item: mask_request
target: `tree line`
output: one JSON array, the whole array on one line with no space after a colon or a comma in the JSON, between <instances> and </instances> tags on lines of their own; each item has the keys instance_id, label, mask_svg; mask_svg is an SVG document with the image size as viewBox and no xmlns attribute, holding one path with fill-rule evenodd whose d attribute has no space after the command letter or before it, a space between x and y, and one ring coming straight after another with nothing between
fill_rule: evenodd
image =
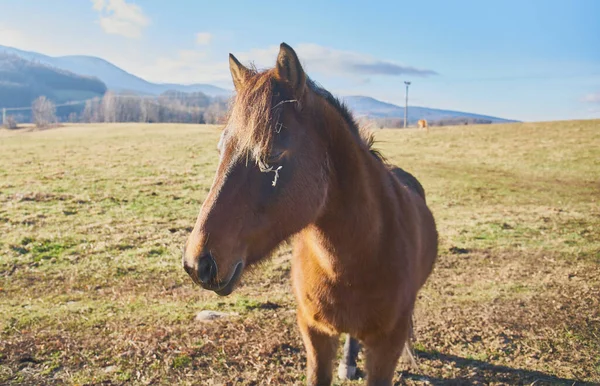
<instances>
[{"instance_id":1,"label":"tree line","mask_svg":"<svg viewBox=\"0 0 600 386\"><path fill-rule=\"evenodd\" d=\"M81 103L55 105L51 99L41 96L33 101L30 111L19 111L5 117L4 124L6 128L16 128L19 122L32 122L39 127L47 127L62 122L81 123L97 123L106 122L177 123L215 124L223 122L229 108L230 99L223 97L216 97L212 98L201 92L190 93L175 91L168 91L158 96L140 96L136 94L118 94L108 90L102 97L96 97ZM491 120L487 119L464 117L454 117L427 121L429 126L439 126L481 124L492 124ZM361 123L371 127L388 128L402 128L404 124L403 118L382 118L376 119L360 118Z\"/></svg>"},{"instance_id":2,"label":"tree line","mask_svg":"<svg viewBox=\"0 0 600 386\"><path fill-rule=\"evenodd\" d=\"M202 93L189 93L170 91L164 93L157 97L142 97L135 95L116 94L109 91L101 99L97 98L87 101L79 117L71 117L71 119L78 118L80 122L136 122L155 123L159 122L188 123L207 123L212 124L219 123L226 114L228 109L228 98L211 98Z\"/></svg>"},{"instance_id":3,"label":"tree line","mask_svg":"<svg viewBox=\"0 0 600 386\"><path fill-rule=\"evenodd\" d=\"M48 98L42 95L33 101L30 111L20 111L7 117L4 125L12 129L16 127L17 122L31 122L40 127L47 127L61 122L84 123L115 122L133 122L156 123L162 122L177 123L203 123L214 124L222 122L229 108L229 99L224 97L216 97L212 98L200 92L189 93L174 91L168 91L155 97L132 94L118 94L108 90L103 96L90 99L83 103L62 105L57 106Z\"/></svg>"}]
</instances>

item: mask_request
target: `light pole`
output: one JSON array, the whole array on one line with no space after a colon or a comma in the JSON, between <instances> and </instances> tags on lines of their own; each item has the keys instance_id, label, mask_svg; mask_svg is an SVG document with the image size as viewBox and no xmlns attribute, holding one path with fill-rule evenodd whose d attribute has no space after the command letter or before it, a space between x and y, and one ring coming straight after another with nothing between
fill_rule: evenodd
<instances>
[{"instance_id":1,"label":"light pole","mask_svg":"<svg viewBox=\"0 0 600 386\"><path fill-rule=\"evenodd\" d=\"M404 82L406 86L405 103L404 122L404 128L407 128L407 122L408 104L408 93L409 85L412 83L408 81L404 81Z\"/></svg>"}]
</instances>

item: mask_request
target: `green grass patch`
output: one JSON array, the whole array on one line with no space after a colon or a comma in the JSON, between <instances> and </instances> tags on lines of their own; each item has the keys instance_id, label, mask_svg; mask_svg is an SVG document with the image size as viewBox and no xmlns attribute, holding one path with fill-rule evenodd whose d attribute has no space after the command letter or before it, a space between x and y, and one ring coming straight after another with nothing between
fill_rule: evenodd
<instances>
[{"instance_id":1,"label":"green grass patch","mask_svg":"<svg viewBox=\"0 0 600 386\"><path fill-rule=\"evenodd\" d=\"M0 384L80 383L191 384L229 383L234 384L296 384L304 381L304 351L295 324L294 301L290 286L290 247L283 245L270 261L243 276L241 286L226 299L194 286L181 267L181 250L210 188L219 158L215 149L221 130L216 126L160 124L73 125L46 131L0 131ZM600 121L583 121L432 128L429 134L414 130L377 130L376 146L390 161L415 175L423 185L440 233L440 259L417 304L417 351L440 355L419 364L421 375L450 382L471 377L482 383L533 383L541 373L573 380L600 381L597 320L600 254L600 147ZM532 372L511 374L465 366L453 362L441 363L444 354ZM238 317L202 324L193 318L202 309L239 313Z\"/></svg>"}]
</instances>

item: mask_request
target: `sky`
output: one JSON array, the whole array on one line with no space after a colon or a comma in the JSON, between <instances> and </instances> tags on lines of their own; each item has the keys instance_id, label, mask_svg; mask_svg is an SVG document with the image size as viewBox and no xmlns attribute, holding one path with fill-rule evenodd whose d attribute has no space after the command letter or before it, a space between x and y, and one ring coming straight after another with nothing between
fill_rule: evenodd
<instances>
[{"instance_id":1,"label":"sky","mask_svg":"<svg viewBox=\"0 0 600 386\"><path fill-rule=\"evenodd\" d=\"M91 55L103 58L131 73L153 82L207 83L233 90L228 64L228 54L232 53L244 63L252 62L261 69L274 66L280 42L285 42L296 49L307 75L338 96L364 95L403 106L405 95L404 81L410 81L409 105L456 110L527 121L600 118L600 0L441 0L399 1L304 0L300 2L273 1L125 0L0 0L0 44L53 56L70 55Z\"/></svg>"}]
</instances>

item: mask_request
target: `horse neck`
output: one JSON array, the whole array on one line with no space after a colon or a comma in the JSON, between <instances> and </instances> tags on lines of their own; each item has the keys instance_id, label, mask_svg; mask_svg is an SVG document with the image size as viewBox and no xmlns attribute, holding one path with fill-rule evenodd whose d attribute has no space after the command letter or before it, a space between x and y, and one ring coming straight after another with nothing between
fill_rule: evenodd
<instances>
[{"instance_id":1,"label":"horse neck","mask_svg":"<svg viewBox=\"0 0 600 386\"><path fill-rule=\"evenodd\" d=\"M322 263L332 265L341 265L348 266L349 261L343 261L339 259L350 259L358 254L374 253L379 247L383 226L386 219L383 209L386 199L386 185L383 180L387 177L384 164L375 158L357 136L348 130L342 118L335 124L329 124L327 128L330 132L328 149L330 176L326 203L315 223L305 229L304 234L310 239L313 246L323 249L321 256L326 256L330 261Z\"/></svg>"}]
</instances>

